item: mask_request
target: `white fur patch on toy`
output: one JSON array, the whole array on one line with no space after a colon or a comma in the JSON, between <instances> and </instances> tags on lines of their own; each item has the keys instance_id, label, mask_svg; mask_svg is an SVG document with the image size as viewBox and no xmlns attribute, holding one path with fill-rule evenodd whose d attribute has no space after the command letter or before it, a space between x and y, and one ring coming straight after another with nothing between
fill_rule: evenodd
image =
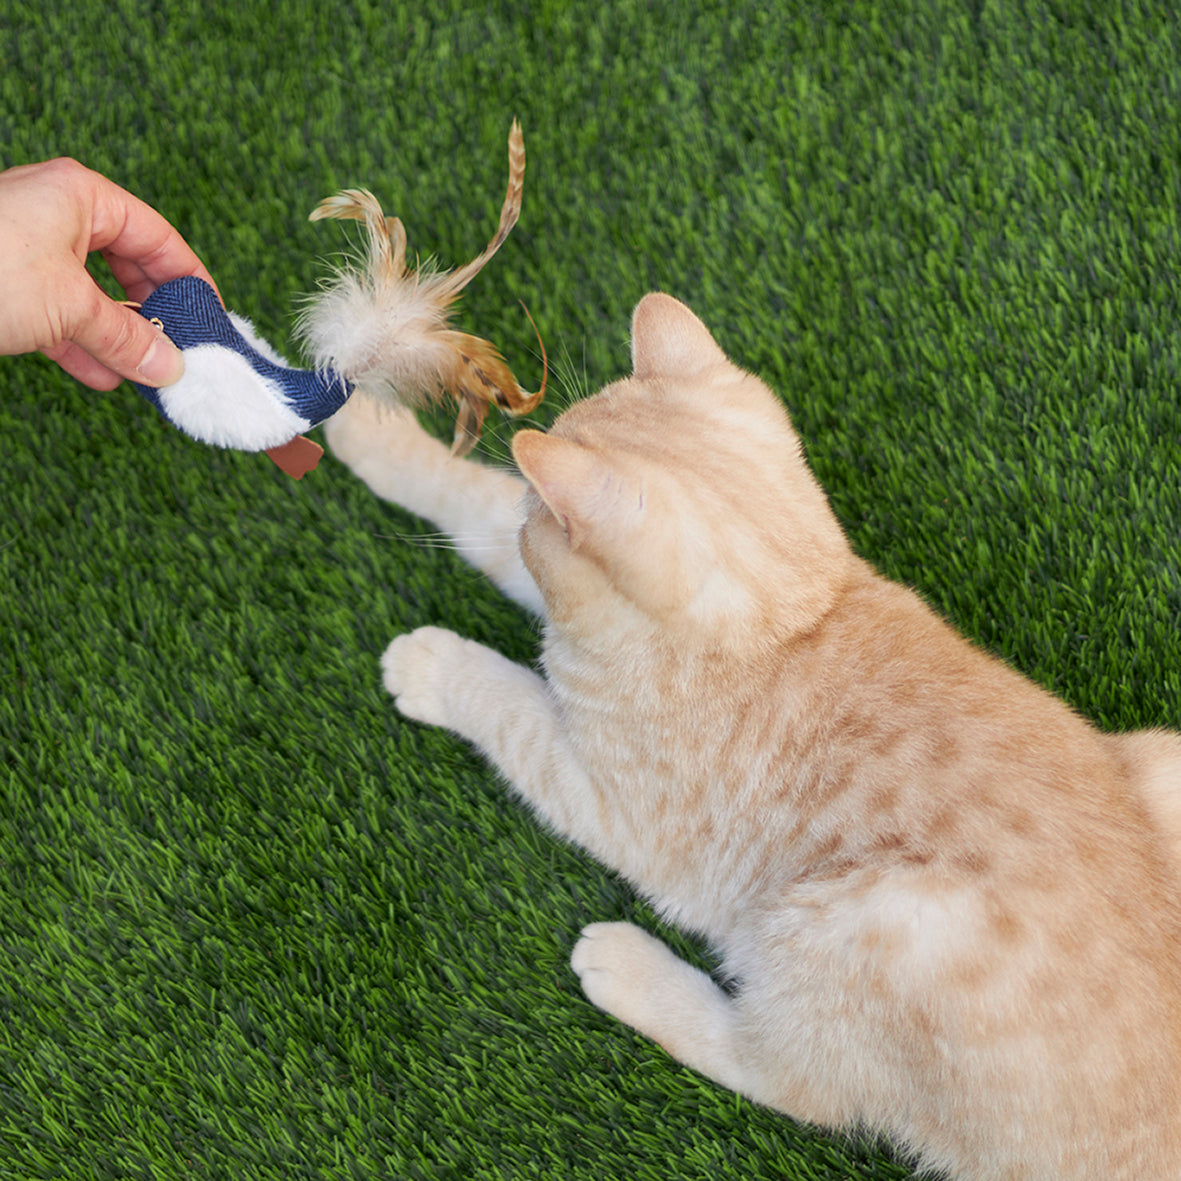
<instances>
[{"instance_id":1,"label":"white fur patch on toy","mask_svg":"<svg viewBox=\"0 0 1181 1181\"><path fill-rule=\"evenodd\" d=\"M336 412L353 390L343 376L327 371L312 372L291 367L258 335L249 321L226 311L211 286L196 277L182 277L160 286L142 305L140 314L154 321L183 353L186 371L178 382L159 389L137 384L137 389L172 423L195 439L217 446L250 451L268 450L283 445Z\"/></svg>"},{"instance_id":2,"label":"white fur patch on toy","mask_svg":"<svg viewBox=\"0 0 1181 1181\"><path fill-rule=\"evenodd\" d=\"M243 450L264 450L281 445L311 428L313 424L290 409L279 384L259 375L241 355L218 345L202 345L184 351L185 373L179 382L158 391L159 405L165 416L183 431L195 438L217 446ZM225 397L228 390L233 390L233 399Z\"/></svg>"}]
</instances>

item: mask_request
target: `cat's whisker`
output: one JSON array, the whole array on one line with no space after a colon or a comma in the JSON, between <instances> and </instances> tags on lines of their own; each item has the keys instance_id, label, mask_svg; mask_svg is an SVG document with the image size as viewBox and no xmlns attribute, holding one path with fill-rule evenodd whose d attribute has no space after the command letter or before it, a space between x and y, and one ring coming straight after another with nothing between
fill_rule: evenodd
<instances>
[{"instance_id":1,"label":"cat's whisker","mask_svg":"<svg viewBox=\"0 0 1181 1181\"><path fill-rule=\"evenodd\" d=\"M516 535L502 539L498 539L475 535L470 537L445 535L417 534L378 534L373 535L376 540L418 545L422 547L445 548L481 549L489 551L510 551L518 548L518 540Z\"/></svg>"},{"instance_id":2,"label":"cat's whisker","mask_svg":"<svg viewBox=\"0 0 1181 1181\"><path fill-rule=\"evenodd\" d=\"M585 341L581 364L574 362L567 344L563 340L561 356L553 362L554 380L551 398L560 404L563 410L590 396L591 386L587 373L585 349Z\"/></svg>"},{"instance_id":3,"label":"cat's whisker","mask_svg":"<svg viewBox=\"0 0 1181 1181\"><path fill-rule=\"evenodd\" d=\"M511 450L511 439L518 429L535 428L536 424L526 419L502 421L490 428L487 421L478 451L475 457L477 462L495 471L519 475Z\"/></svg>"}]
</instances>

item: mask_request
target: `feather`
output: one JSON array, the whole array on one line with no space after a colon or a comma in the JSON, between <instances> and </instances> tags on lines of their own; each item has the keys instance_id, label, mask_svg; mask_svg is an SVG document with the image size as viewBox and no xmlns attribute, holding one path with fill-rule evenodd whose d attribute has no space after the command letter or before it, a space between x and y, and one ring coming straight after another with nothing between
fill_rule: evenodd
<instances>
[{"instance_id":1,"label":"feather","mask_svg":"<svg viewBox=\"0 0 1181 1181\"><path fill-rule=\"evenodd\" d=\"M487 340L451 329L448 318L451 305L503 244L520 215L525 163L523 136L515 119L509 135L509 179L496 233L479 255L454 271L439 271L428 263L406 269L406 231L399 217L387 217L372 192L349 188L320 202L309 218L358 220L364 224L367 242L360 262L339 269L303 311L296 329L319 367L336 369L360 389L384 399L411 403L448 394L459 404L453 451L463 455L475 445L490 402L511 414L528 413L543 398L548 372L544 348L542 386L535 394L522 390L500 352Z\"/></svg>"}]
</instances>

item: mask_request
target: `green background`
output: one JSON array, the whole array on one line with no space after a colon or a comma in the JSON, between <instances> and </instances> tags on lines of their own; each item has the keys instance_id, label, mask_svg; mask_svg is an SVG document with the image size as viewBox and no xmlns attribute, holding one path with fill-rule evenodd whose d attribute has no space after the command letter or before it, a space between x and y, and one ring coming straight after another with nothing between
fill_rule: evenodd
<instances>
[{"instance_id":1,"label":"green background","mask_svg":"<svg viewBox=\"0 0 1181 1181\"><path fill-rule=\"evenodd\" d=\"M1144 2L666 3L252 3L9 0L0 11L0 166L70 153L156 205L190 240L233 306L290 356L292 317L349 235L305 215L341 186L368 186L407 223L411 250L464 262L491 236L504 188L508 123L520 117L529 155L522 222L464 300L458 323L497 342L529 388L541 378L527 302L557 371L540 419L626 370L628 314L644 291L662 287L695 307L730 354L781 391L855 547L891 575L911 583L973 636L1110 728L1181 723L1178 443L1181 41L1172 4ZM478 758L449 735L401 722L380 687L377 658L392 635L423 623L446 625L527 661L537 653L536 627L405 514L377 502L332 458L298 484L260 457L215 451L170 429L129 386L96 394L36 356L0 362L0 1178L898 1178L908 1170L870 1147L815 1133L716 1089L585 1003L566 959L586 921L651 917L621 881L534 826ZM503 461L511 424L490 422L484 457Z\"/></svg>"}]
</instances>

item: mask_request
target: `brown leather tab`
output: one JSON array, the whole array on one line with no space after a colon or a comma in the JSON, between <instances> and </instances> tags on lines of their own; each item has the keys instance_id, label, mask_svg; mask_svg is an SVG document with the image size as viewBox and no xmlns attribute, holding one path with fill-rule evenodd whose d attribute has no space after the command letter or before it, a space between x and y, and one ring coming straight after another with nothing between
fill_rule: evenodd
<instances>
[{"instance_id":1,"label":"brown leather tab","mask_svg":"<svg viewBox=\"0 0 1181 1181\"><path fill-rule=\"evenodd\" d=\"M288 475L297 480L315 468L323 454L323 447L304 436L297 436L289 442L267 450L266 454L274 461L276 465Z\"/></svg>"}]
</instances>

